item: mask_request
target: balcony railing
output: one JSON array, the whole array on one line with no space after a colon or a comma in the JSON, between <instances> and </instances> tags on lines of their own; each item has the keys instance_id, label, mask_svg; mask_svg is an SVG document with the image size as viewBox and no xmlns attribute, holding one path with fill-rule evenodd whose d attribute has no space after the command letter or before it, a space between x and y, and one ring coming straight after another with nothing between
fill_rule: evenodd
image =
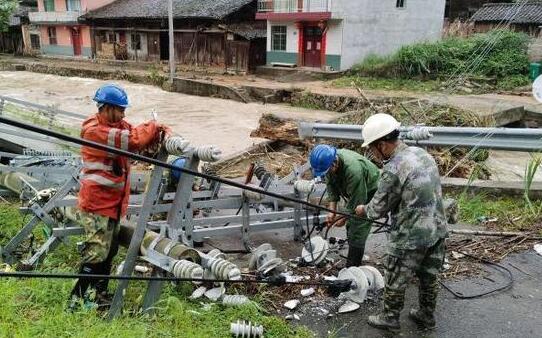
<instances>
[{"instance_id":1,"label":"balcony railing","mask_svg":"<svg viewBox=\"0 0 542 338\"><path fill-rule=\"evenodd\" d=\"M258 11L265 13L295 13L304 12L308 13L315 12L331 12L331 8L332 0L258 0Z\"/></svg>"},{"instance_id":2,"label":"balcony railing","mask_svg":"<svg viewBox=\"0 0 542 338\"><path fill-rule=\"evenodd\" d=\"M83 13L79 11L64 11L62 12L33 12L29 13L29 18L31 23L77 23L78 19Z\"/></svg>"}]
</instances>

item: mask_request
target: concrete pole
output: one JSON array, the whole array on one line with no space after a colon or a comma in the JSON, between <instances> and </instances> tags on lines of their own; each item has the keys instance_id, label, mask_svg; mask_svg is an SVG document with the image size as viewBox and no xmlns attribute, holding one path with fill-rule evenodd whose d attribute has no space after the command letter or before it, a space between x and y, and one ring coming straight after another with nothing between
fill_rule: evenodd
<instances>
[{"instance_id":1,"label":"concrete pole","mask_svg":"<svg viewBox=\"0 0 542 338\"><path fill-rule=\"evenodd\" d=\"M169 32L169 57L170 75L169 80L172 85L175 74L175 63L174 42L174 38L173 15L173 0L168 0L168 10Z\"/></svg>"}]
</instances>

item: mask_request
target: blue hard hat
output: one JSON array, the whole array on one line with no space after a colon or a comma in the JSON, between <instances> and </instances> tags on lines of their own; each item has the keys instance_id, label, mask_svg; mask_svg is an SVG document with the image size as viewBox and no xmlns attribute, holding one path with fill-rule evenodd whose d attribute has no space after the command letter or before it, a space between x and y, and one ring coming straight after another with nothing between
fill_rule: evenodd
<instances>
[{"instance_id":1,"label":"blue hard hat","mask_svg":"<svg viewBox=\"0 0 542 338\"><path fill-rule=\"evenodd\" d=\"M337 153L337 149L331 146L322 144L317 146L312 149L310 156L310 162L314 177L321 177L326 175L326 174L332 166L336 158Z\"/></svg>"},{"instance_id":2,"label":"blue hard hat","mask_svg":"<svg viewBox=\"0 0 542 338\"><path fill-rule=\"evenodd\" d=\"M175 167L180 168L184 168L186 164L186 158L180 157L171 162L170 164ZM178 182L180 179L182 172L179 170L171 170L171 177L174 182Z\"/></svg>"},{"instance_id":3,"label":"blue hard hat","mask_svg":"<svg viewBox=\"0 0 542 338\"><path fill-rule=\"evenodd\" d=\"M128 98L127 94L124 89L117 85L113 84L106 84L101 87L97 90L93 100L100 104L108 104L125 108L129 106Z\"/></svg>"}]
</instances>

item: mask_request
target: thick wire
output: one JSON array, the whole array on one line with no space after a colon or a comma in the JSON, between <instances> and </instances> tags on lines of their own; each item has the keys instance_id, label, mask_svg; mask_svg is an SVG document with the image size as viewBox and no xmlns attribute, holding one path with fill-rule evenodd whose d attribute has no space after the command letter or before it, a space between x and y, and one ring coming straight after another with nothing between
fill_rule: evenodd
<instances>
[{"instance_id":1,"label":"thick wire","mask_svg":"<svg viewBox=\"0 0 542 338\"><path fill-rule=\"evenodd\" d=\"M504 285L491 290L476 294L470 295L464 295L454 290L442 281L439 282L444 288L457 298L462 299L473 299L478 298L499 292L507 290L512 287L515 281L512 273L509 269L502 265L470 254L464 252L460 252L468 257L479 261L489 266L493 266L495 270L507 273L508 279L507 283Z\"/></svg>"},{"instance_id":2,"label":"thick wire","mask_svg":"<svg viewBox=\"0 0 542 338\"><path fill-rule=\"evenodd\" d=\"M280 284L316 286L324 286L328 287L332 283L317 281L312 282L310 281L300 282L280 280L257 280L243 279L239 280L217 279L195 278L164 277L154 276L135 276L113 275L78 274L43 273L33 272L0 272L0 278L22 278L45 279L77 279L84 278L96 280L118 280L141 281L158 281L181 282L221 283L238 284Z\"/></svg>"},{"instance_id":3,"label":"thick wire","mask_svg":"<svg viewBox=\"0 0 542 338\"><path fill-rule=\"evenodd\" d=\"M324 211L337 214L349 218L354 218L370 222L379 225L384 225L380 222L353 214L332 210L328 208L314 204L304 200L268 191L240 183L235 181L196 171L182 167L177 167L167 163L138 154L117 148L108 146L103 144L74 137L26 123L0 116L0 122L12 126L30 131L44 135L50 136L68 142L101 150L110 153L123 156L140 161L155 165L166 169L180 171L186 174L214 181L237 188L254 192L274 198L302 205L311 209Z\"/></svg>"}]
</instances>

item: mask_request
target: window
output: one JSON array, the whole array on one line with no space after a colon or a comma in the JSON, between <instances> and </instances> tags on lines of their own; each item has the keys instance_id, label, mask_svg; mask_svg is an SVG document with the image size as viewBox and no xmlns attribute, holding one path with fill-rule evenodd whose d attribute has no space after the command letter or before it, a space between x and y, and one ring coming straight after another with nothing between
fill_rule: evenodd
<instances>
[{"instance_id":1,"label":"window","mask_svg":"<svg viewBox=\"0 0 542 338\"><path fill-rule=\"evenodd\" d=\"M396 5L397 8L404 8L406 4L406 0L397 0Z\"/></svg>"},{"instance_id":2,"label":"window","mask_svg":"<svg viewBox=\"0 0 542 338\"><path fill-rule=\"evenodd\" d=\"M141 35L139 34L131 34L131 49L134 50L141 50Z\"/></svg>"},{"instance_id":3,"label":"window","mask_svg":"<svg viewBox=\"0 0 542 338\"><path fill-rule=\"evenodd\" d=\"M67 11L80 11L81 9L80 0L66 0L66 5Z\"/></svg>"},{"instance_id":4,"label":"window","mask_svg":"<svg viewBox=\"0 0 542 338\"><path fill-rule=\"evenodd\" d=\"M271 44L272 50L281 51L286 51L286 41L287 27L285 26L272 26L271 31Z\"/></svg>"},{"instance_id":5,"label":"window","mask_svg":"<svg viewBox=\"0 0 542 338\"><path fill-rule=\"evenodd\" d=\"M40 48L40 38L38 34L31 34L30 37L31 44L31 48L34 50L39 50Z\"/></svg>"},{"instance_id":6,"label":"window","mask_svg":"<svg viewBox=\"0 0 542 338\"><path fill-rule=\"evenodd\" d=\"M55 11L54 0L43 0L44 10L47 12L53 12Z\"/></svg>"},{"instance_id":7,"label":"window","mask_svg":"<svg viewBox=\"0 0 542 338\"><path fill-rule=\"evenodd\" d=\"M114 32L111 32L107 33L107 42L110 43L115 43L116 41L116 34Z\"/></svg>"},{"instance_id":8,"label":"window","mask_svg":"<svg viewBox=\"0 0 542 338\"><path fill-rule=\"evenodd\" d=\"M48 27L48 31L49 43L51 45L57 45L56 27Z\"/></svg>"}]
</instances>

